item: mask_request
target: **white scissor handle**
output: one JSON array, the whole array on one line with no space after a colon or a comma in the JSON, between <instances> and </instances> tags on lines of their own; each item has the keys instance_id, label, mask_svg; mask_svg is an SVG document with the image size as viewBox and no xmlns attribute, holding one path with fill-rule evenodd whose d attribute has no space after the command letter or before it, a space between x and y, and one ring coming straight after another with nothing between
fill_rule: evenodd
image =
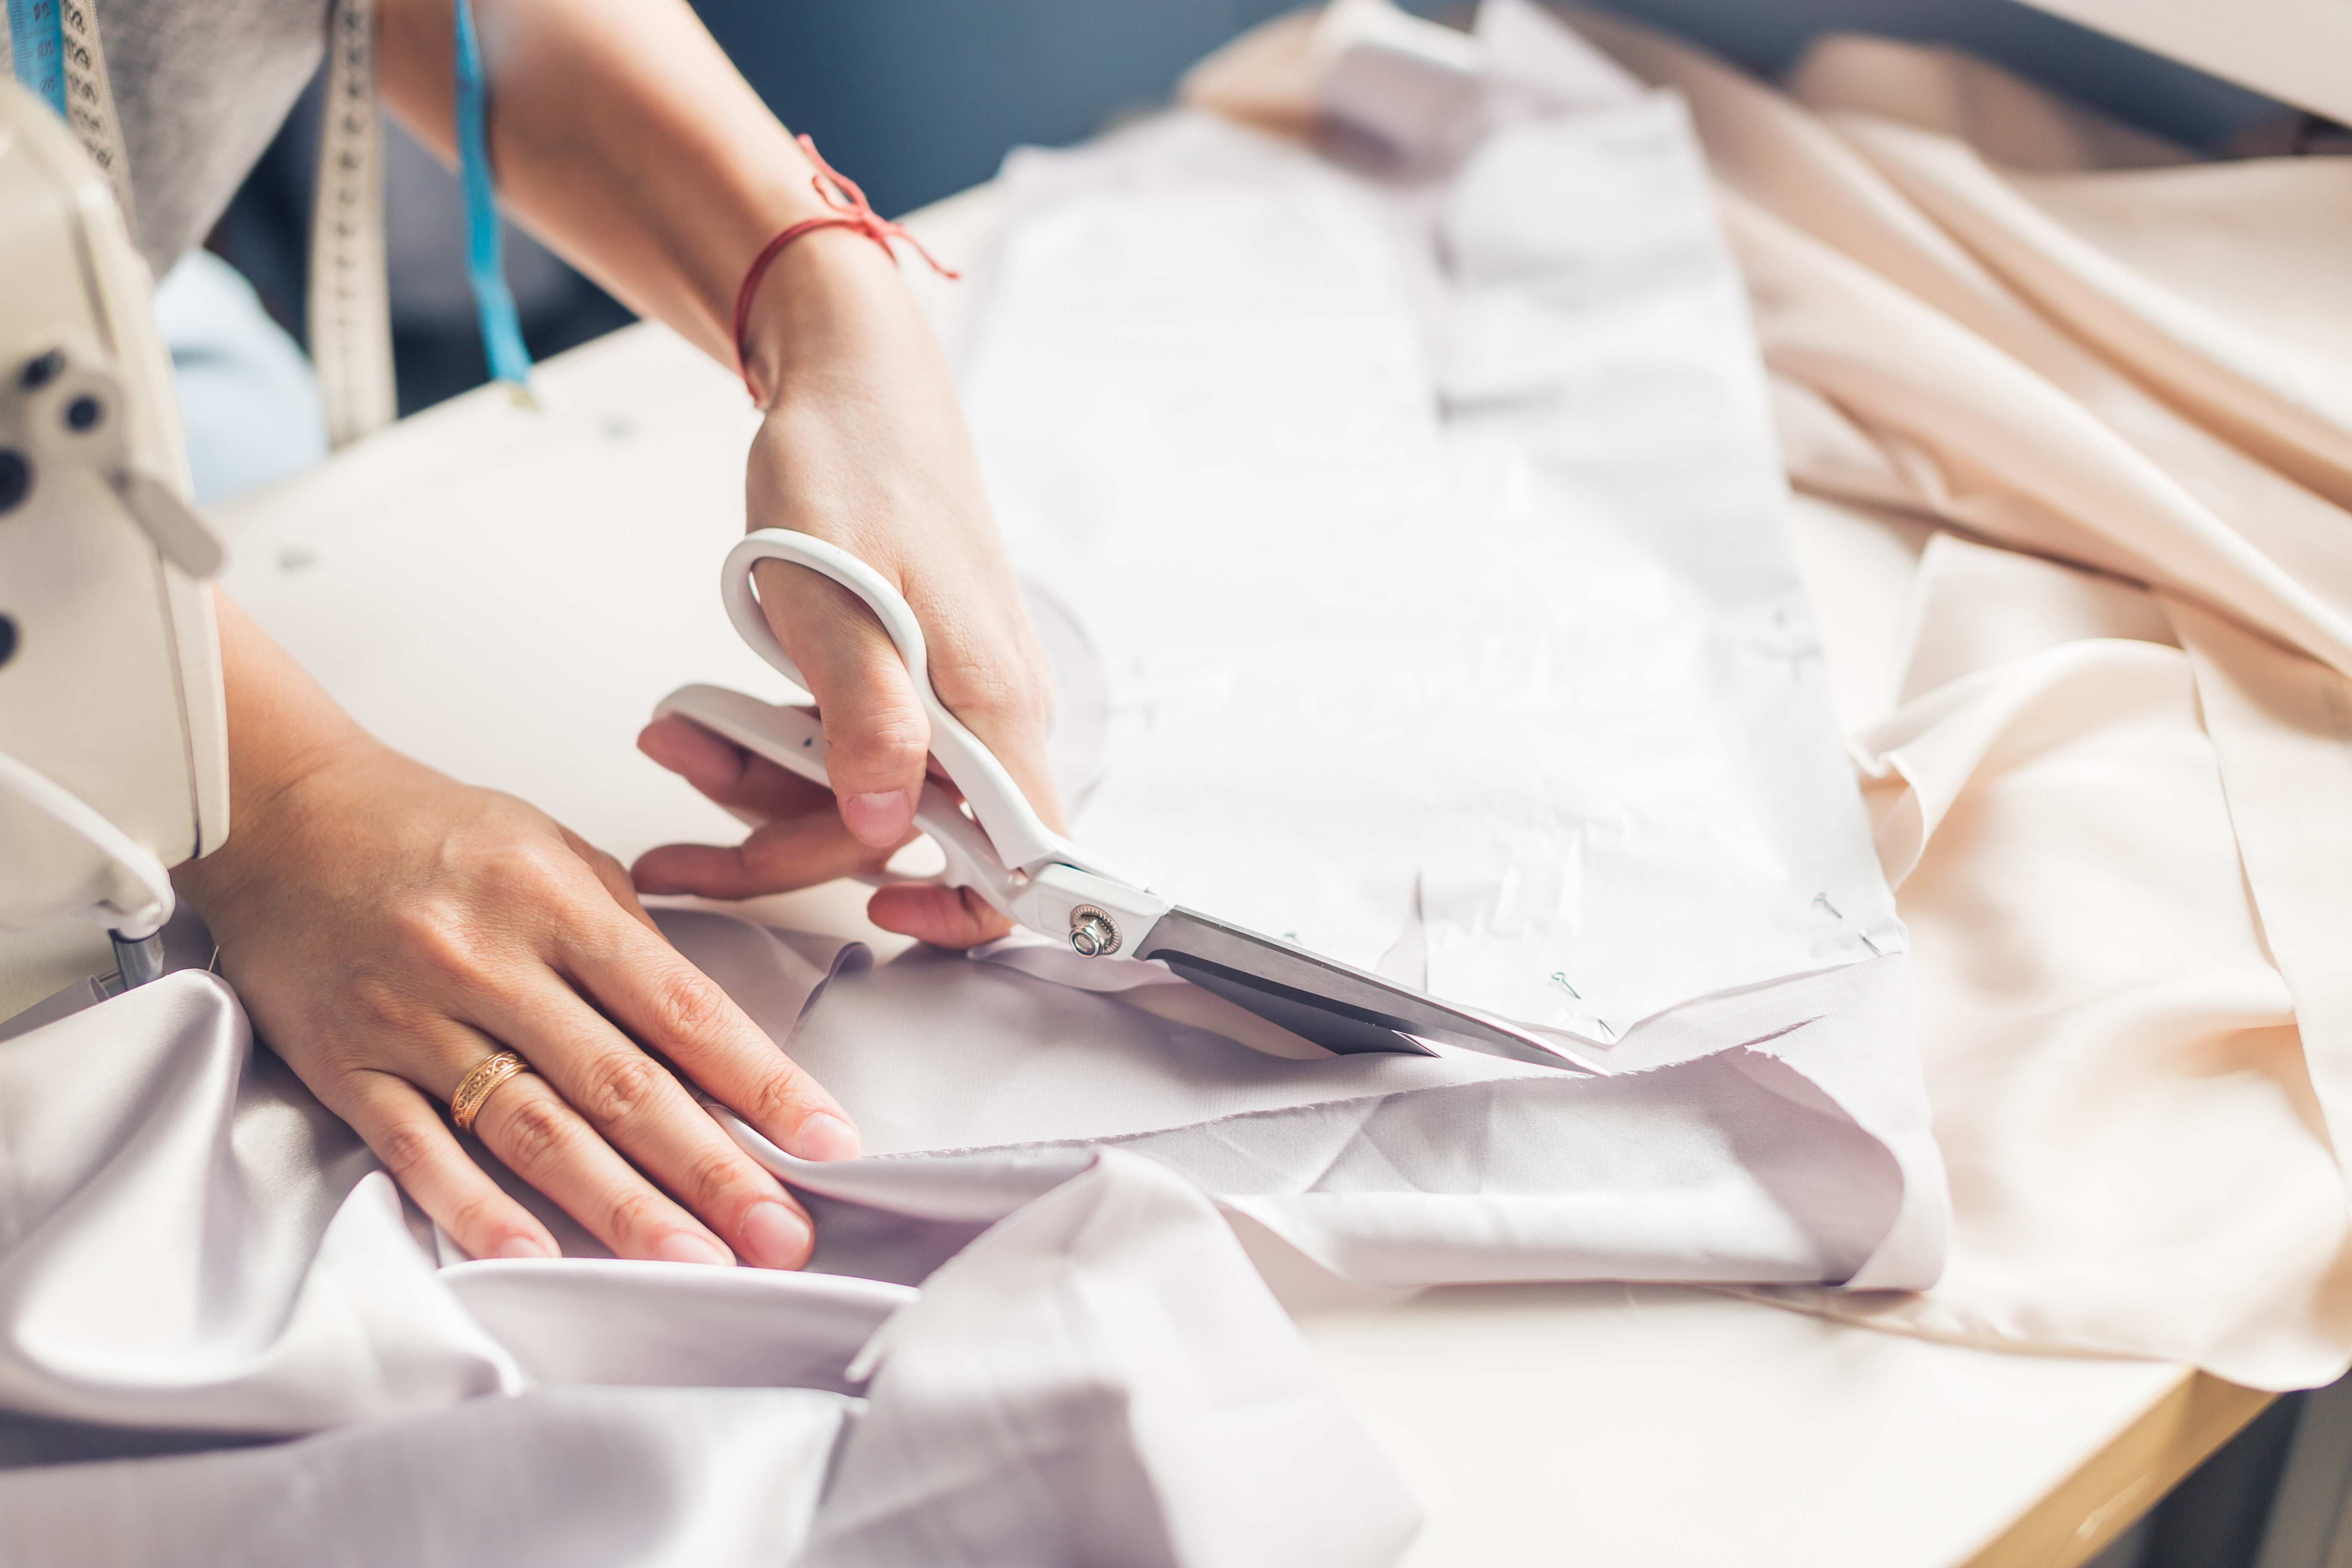
<instances>
[{"instance_id":1,"label":"white scissor handle","mask_svg":"<svg viewBox=\"0 0 2352 1568\"><path fill-rule=\"evenodd\" d=\"M875 614L904 662L930 726L929 750L969 804L1003 867L1031 874L1049 863L1087 864L1077 848L1044 824L999 759L940 701L929 678L927 647L920 626L904 598L873 568L848 552L803 532L765 528L750 534L728 554L720 591L730 619L742 638L771 665L802 689L808 683L771 628L753 585L752 568L761 560L779 560L816 571L856 594Z\"/></svg>"},{"instance_id":2,"label":"white scissor handle","mask_svg":"<svg viewBox=\"0 0 2352 1568\"><path fill-rule=\"evenodd\" d=\"M681 716L814 783L830 788L821 723L813 710L800 706L774 706L723 688L696 684L671 692L656 709L654 717ZM1002 864L984 833L937 784L927 780L915 816L915 826L936 843L945 859L945 869L930 877L912 878L885 874L860 875L857 879L878 887L916 881L971 888L999 910L1013 916L1012 901L1020 889L1019 879ZM729 807L740 822L757 827L764 819L754 814Z\"/></svg>"}]
</instances>

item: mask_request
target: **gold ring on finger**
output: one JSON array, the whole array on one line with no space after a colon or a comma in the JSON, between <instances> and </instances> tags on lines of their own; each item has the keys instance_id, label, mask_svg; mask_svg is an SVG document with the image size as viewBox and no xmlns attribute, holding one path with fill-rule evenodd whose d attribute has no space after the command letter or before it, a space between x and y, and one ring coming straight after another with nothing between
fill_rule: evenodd
<instances>
[{"instance_id":1,"label":"gold ring on finger","mask_svg":"<svg viewBox=\"0 0 2352 1568\"><path fill-rule=\"evenodd\" d=\"M499 1050L480 1062L462 1080L450 1100L451 1119L460 1131L468 1131L487 1101L499 1086L514 1076L532 1070L528 1063L512 1051Z\"/></svg>"}]
</instances>

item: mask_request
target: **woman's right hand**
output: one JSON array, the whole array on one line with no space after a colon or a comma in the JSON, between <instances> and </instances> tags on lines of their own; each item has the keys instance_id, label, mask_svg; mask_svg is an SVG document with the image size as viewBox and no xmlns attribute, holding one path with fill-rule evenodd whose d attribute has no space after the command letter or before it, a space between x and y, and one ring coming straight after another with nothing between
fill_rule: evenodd
<instances>
[{"instance_id":1,"label":"woman's right hand","mask_svg":"<svg viewBox=\"0 0 2352 1568\"><path fill-rule=\"evenodd\" d=\"M750 372L769 403L746 467L750 524L794 530L832 542L863 560L902 595L926 634L929 679L940 700L990 747L1049 826L1062 826L1061 806L1045 745L1053 708L1053 676L999 534L946 360L887 252L854 230L820 230L786 247L764 277L746 321ZM737 847L672 846L652 851L635 868L640 890L743 899L877 867L908 838L927 773L930 727L912 675L872 613L849 589L803 567L766 560L755 571L766 618L818 700L835 799L680 719L660 720L640 737L640 748L719 802L765 824ZM877 925L942 945L965 948L1004 934L1011 922L971 891L906 883L878 890L867 910ZM818 819L824 810L836 816L837 833Z\"/></svg>"}]
</instances>

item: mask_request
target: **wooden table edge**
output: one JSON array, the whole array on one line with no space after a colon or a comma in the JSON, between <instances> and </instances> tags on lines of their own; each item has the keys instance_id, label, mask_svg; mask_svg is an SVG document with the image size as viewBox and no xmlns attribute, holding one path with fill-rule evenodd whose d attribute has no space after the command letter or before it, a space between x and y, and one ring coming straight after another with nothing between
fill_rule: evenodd
<instances>
[{"instance_id":1,"label":"wooden table edge","mask_svg":"<svg viewBox=\"0 0 2352 1568\"><path fill-rule=\"evenodd\" d=\"M2133 1525L2169 1490L2268 1406L2277 1395L2231 1383L2205 1372L2185 1367L2173 1387L2115 1437L2065 1477L1990 1542L1960 1563L1957 1568L2079 1568Z\"/></svg>"}]
</instances>

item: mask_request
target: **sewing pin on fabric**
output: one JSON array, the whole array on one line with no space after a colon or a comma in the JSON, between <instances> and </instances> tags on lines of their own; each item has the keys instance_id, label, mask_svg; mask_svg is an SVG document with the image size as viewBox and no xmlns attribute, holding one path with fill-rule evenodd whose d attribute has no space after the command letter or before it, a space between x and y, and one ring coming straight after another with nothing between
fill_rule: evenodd
<instances>
[{"instance_id":1,"label":"sewing pin on fabric","mask_svg":"<svg viewBox=\"0 0 2352 1568\"><path fill-rule=\"evenodd\" d=\"M1811 902L1853 930L1854 933L1875 956L1885 956L1884 951L1856 924L1844 916L1830 900L1826 892L1818 892Z\"/></svg>"},{"instance_id":2,"label":"sewing pin on fabric","mask_svg":"<svg viewBox=\"0 0 2352 1568\"><path fill-rule=\"evenodd\" d=\"M1574 999L1583 1001L1581 994L1561 972L1553 972L1549 978ZM1592 1015L1594 1023L1607 1037L1612 1045L1618 1037L1618 1032L1596 1013Z\"/></svg>"}]
</instances>

